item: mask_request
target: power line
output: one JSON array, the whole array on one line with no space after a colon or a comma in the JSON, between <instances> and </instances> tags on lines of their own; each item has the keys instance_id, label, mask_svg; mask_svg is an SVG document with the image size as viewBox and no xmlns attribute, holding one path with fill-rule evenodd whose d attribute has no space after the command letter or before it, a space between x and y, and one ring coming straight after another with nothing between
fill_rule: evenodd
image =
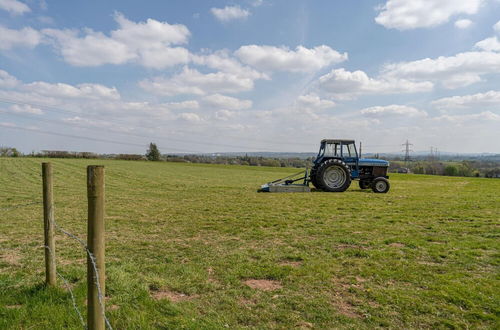
<instances>
[{"instance_id":1,"label":"power line","mask_svg":"<svg viewBox=\"0 0 500 330\"><path fill-rule=\"evenodd\" d=\"M104 139L99 138L85 137L76 135L60 133L53 132L36 129L29 128L16 126L12 126L4 125L0 124L0 126L6 128L10 129L14 129L28 131L44 134L52 135L57 136L66 137L85 140L97 142L102 142L130 146L140 147L144 147L144 144L130 143L122 142L114 140ZM201 153L197 151L192 151L181 149L168 148L169 150L173 150L182 152Z\"/></svg>"},{"instance_id":2,"label":"power line","mask_svg":"<svg viewBox=\"0 0 500 330\"><path fill-rule=\"evenodd\" d=\"M106 126L106 132L111 133L138 137L156 140L163 140L168 143L172 142L196 144L206 146L227 147L237 149L251 149L258 151L276 152L276 149L253 147L229 144L208 142L206 141L207 137L201 137L197 140L183 139L168 137L145 135L129 132L124 132ZM26 105L40 108L47 111L94 118L98 119L100 123L120 125L129 125L127 121L113 120L103 120L100 116L89 114L82 115L80 112L39 104L4 98L0 98L0 102L19 105ZM311 147L311 144L301 143L287 140L287 142L272 141L252 138L244 138L240 136L235 136L227 135L224 137L249 141L268 143L276 145L287 145L306 146ZM61 121L43 118L36 118L37 121L41 121L63 125L70 125L87 129L96 130L100 130L103 128L93 127L79 123ZM110 140L91 138L94 141L113 143L133 146L135 143L126 143ZM29 115L18 113L14 113L3 110L4 114L9 115L34 119ZM377 147L392 147L397 146L392 144L382 144L378 145L365 145L364 147L370 149ZM148 129L158 129L158 126L149 126L134 124L134 127ZM207 153L205 152L193 151L175 148L167 148L174 151L200 153ZM193 132L177 129L177 132L188 134L193 137ZM70 137L81 139L90 139L82 136L66 135ZM37 130L32 130L40 133L49 134L47 131Z\"/></svg>"},{"instance_id":3,"label":"power line","mask_svg":"<svg viewBox=\"0 0 500 330\"><path fill-rule=\"evenodd\" d=\"M102 122L115 124L120 125L129 125L129 123L125 121L115 120L117 119L109 120L103 120L101 116L89 114L82 115L82 113L56 107L22 101L3 98L0 98L0 102L19 105L26 105L40 108L47 111L57 112L80 116L88 117L92 117L97 119ZM276 145L288 145L292 144L295 145L310 146L310 144L306 144L298 142L289 141L287 142L283 142L267 140L252 138L244 138L240 136L232 135L227 135L227 137L234 139L275 144ZM134 127L148 129L158 129L158 126L142 125L138 124L134 124ZM194 134L190 131L176 129L177 132L184 133L188 134L192 136ZM182 142L197 143L201 144L201 142L182 140ZM200 140L206 139L206 137L200 137ZM208 144L205 141L204 144ZM239 148L242 146L236 146ZM213 128L217 129L216 127Z\"/></svg>"},{"instance_id":4,"label":"power line","mask_svg":"<svg viewBox=\"0 0 500 330\"><path fill-rule=\"evenodd\" d=\"M264 148L249 147L245 147L227 144L216 143L195 141L189 140L179 139L168 137L155 136L138 134L138 133L117 131L118 130L106 127L106 132L111 133L138 137L156 140L160 140L164 139L168 142L192 143L194 144L215 146L222 147L239 148L239 149L243 148L252 149L260 151L265 151L274 152L275 150ZM37 121L41 121L51 123L66 125L70 125L87 129L96 130L102 130L102 128L89 126L71 122L62 122L57 120L53 120L44 118L36 118ZM34 119L32 116L24 114L18 113L13 113L5 111L0 109L0 114L2 113L8 115L26 118L30 119Z\"/></svg>"}]
</instances>

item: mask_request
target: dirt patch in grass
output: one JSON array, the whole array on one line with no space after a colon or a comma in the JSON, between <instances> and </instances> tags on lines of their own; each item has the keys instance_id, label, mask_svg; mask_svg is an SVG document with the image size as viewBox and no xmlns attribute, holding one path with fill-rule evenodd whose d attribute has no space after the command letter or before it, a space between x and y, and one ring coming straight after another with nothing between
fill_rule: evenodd
<instances>
[{"instance_id":1,"label":"dirt patch in grass","mask_svg":"<svg viewBox=\"0 0 500 330\"><path fill-rule=\"evenodd\" d=\"M194 298L198 296L194 295L189 295L179 292L172 291L167 289L160 289L158 290L154 290L150 292L151 297L156 300L160 300L167 299L172 302L177 302L186 301Z\"/></svg>"},{"instance_id":2,"label":"dirt patch in grass","mask_svg":"<svg viewBox=\"0 0 500 330\"><path fill-rule=\"evenodd\" d=\"M402 243L399 243L396 242L388 244L389 246L394 247L399 247L397 248L405 247L406 245Z\"/></svg>"},{"instance_id":3,"label":"dirt patch in grass","mask_svg":"<svg viewBox=\"0 0 500 330\"><path fill-rule=\"evenodd\" d=\"M216 278L214 275L215 272L213 268L211 267L210 266L207 270L208 275L208 279L206 280L210 283L215 284L220 284L220 283Z\"/></svg>"},{"instance_id":4,"label":"dirt patch in grass","mask_svg":"<svg viewBox=\"0 0 500 330\"><path fill-rule=\"evenodd\" d=\"M341 245L336 245L335 248L340 250L349 249L359 249L364 250L368 249L368 247L359 245L347 244L339 244Z\"/></svg>"},{"instance_id":5,"label":"dirt patch in grass","mask_svg":"<svg viewBox=\"0 0 500 330\"><path fill-rule=\"evenodd\" d=\"M314 325L313 324L309 322L308 322L303 321L299 322L297 326L298 326L299 329L310 329L314 328Z\"/></svg>"},{"instance_id":6,"label":"dirt patch in grass","mask_svg":"<svg viewBox=\"0 0 500 330\"><path fill-rule=\"evenodd\" d=\"M10 265L15 266L20 266L20 264L21 256L16 253L17 252L11 251L3 254L2 253L1 260L4 262Z\"/></svg>"},{"instance_id":7,"label":"dirt patch in grass","mask_svg":"<svg viewBox=\"0 0 500 330\"><path fill-rule=\"evenodd\" d=\"M18 304L14 305L6 305L5 308L10 309L18 309L22 307L22 305Z\"/></svg>"},{"instance_id":8,"label":"dirt patch in grass","mask_svg":"<svg viewBox=\"0 0 500 330\"><path fill-rule=\"evenodd\" d=\"M417 261L418 264L430 266L441 266L442 264L434 262L426 261Z\"/></svg>"},{"instance_id":9,"label":"dirt patch in grass","mask_svg":"<svg viewBox=\"0 0 500 330\"><path fill-rule=\"evenodd\" d=\"M279 263L280 266L285 266L298 267L302 265L302 261L296 261L288 260L284 260Z\"/></svg>"},{"instance_id":10,"label":"dirt patch in grass","mask_svg":"<svg viewBox=\"0 0 500 330\"><path fill-rule=\"evenodd\" d=\"M253 289L265 291L272 291L277 290L282 288L282 286L280 282L279 281L262 279L251 279L244 281L245 282L243 283Z\"/></svg>"},{"instance_id":11,"label":"dirt patch in grass","mask_svg":"<svg viewBox=\"0 0 500 330\"><path fill-rule=\"evenodd\" d=\"M255 299L241 298L238 301L239 305L249 308L256 305L257 303L257 301Z\"/></svg>"},{"instance_id":12,"label":"dirt patch in grass","mask_svg":"<svg viewBox=\"0 0 500 330\"><path fill-rule=\"evenodd\" d=\"M356 275L356 283L349 283L342 279L336 278L332 280L336 288L332 298L332 304L339 314L343 315L350 318L361 318L362 316L361 312L354 306L352 302L358 302L359 298L351 291L351 287L352 288L363 290L364 284L367 280Z\"/></svg>"},{"instance_id":13,"label":"dirt patch in grass","mask_svg":"<svg viewBox=\"0 0 500 330\"><path fill-rule=\"evenodd\" d=\"M356 309L352 304L340 298L341 299L335 299L333 303L335 307L339 313L350 318L361 318L361 316Z\"/></svg>"}]
</instances>

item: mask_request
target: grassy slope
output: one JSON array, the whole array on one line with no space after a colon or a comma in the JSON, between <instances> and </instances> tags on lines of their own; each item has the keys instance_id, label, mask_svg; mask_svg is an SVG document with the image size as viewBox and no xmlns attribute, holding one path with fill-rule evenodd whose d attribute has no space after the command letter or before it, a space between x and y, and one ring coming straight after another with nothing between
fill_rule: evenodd
<instances>
[{"instance_id":1,"label":"grassy slope","mask_svg":"<svg viewBox=\"0 0 500 330\"><path fill-rule=\"evenodd\" d=\"M392 175L392 190L386 195L359 190L356 183L345 193L258 194L256 190L260 184L296 171L291 169L115 161L53 160L55 168L56 219L60 225L84 238L86 233L86 201L85 166L90 163L104 164L106 168L107 210L107 273L108 315L115 328L191 328L252 327L263 328L318 327L365 328L377 326L404 327L499 327L499 250L500 180L409 175ZM80 328L67 290L44 288L41 205L32 206L0 211L0 328L23 328L52 329L61 327ZM0 159L0 208L41 199L40 159ZM80 307L85 314L85 256L76 243L59 235L57 240L58 270L71 281ZM273 291L255 290L242 283L247 279L269 279L279 281L283 288ZM162 292L186 294L177 302L152 299L151 294Z\"/></svg>"}]
</instances>

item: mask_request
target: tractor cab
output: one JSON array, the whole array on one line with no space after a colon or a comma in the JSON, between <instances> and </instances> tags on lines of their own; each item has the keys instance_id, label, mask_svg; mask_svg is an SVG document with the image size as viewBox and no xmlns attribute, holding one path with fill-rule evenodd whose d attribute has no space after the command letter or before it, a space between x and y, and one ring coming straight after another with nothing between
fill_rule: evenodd
<instances>
[{"instance_id":1,"label":"tractor cab","mask_svg":"<svg viewBox=\"0 0 500 330\"><path fill-rule=\"evenodd\" d=\"M358 161L359 159L356 147L354 140L325 139L324 139L320 142L320 147L317 158L314 161L314 165L318 165L324 161L328 159L335 158L341 159L353 170L357 170Z\"/></svg>"}]
</instances>

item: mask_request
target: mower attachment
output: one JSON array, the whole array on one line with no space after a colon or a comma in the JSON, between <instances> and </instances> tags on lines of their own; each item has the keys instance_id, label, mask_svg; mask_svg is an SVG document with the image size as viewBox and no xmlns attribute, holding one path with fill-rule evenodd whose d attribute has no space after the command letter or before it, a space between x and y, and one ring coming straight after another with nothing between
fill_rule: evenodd
<instances>
[{"instance_id":1,"label":"mower attachment","mask_svg":"<svg viewBox=\"0 0 500 330\"><path fill-rule=\"evenodd\" d=\"M288 176L262 185L258 192L310 192L309 183L309 169L306 168L306 170ZM302 181L302 183L296 183L294 182Z\"/></svg>"}]
</instances>

